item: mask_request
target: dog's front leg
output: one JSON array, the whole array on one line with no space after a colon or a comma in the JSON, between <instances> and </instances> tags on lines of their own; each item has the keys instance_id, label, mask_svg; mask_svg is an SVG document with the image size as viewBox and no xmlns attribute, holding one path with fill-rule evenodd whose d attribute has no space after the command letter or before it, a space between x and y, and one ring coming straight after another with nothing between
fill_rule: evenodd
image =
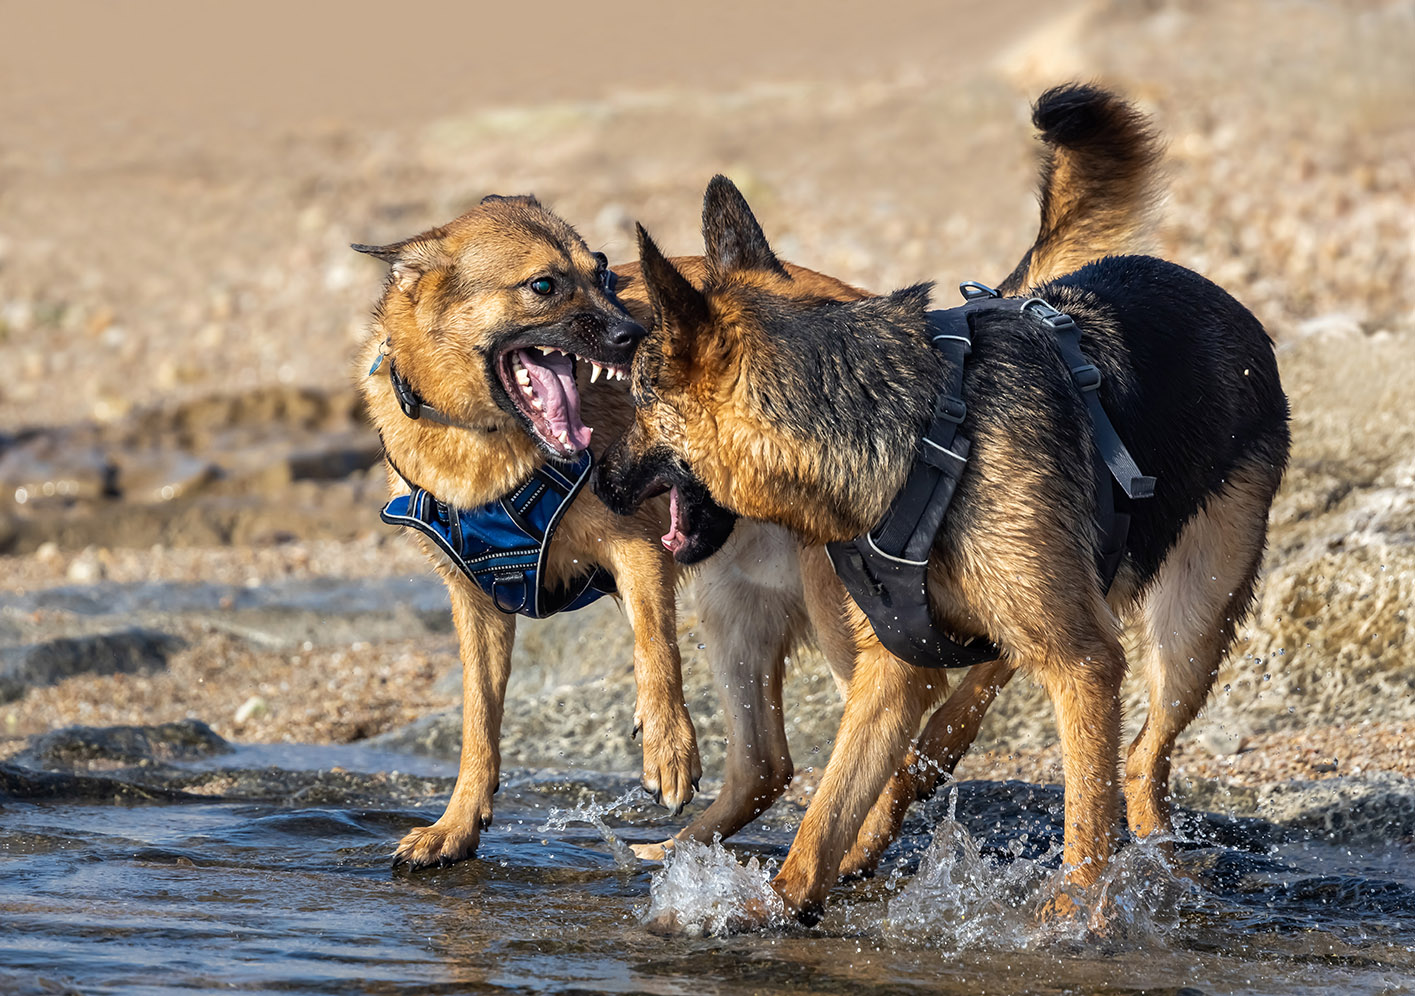
<instances>
[{"instance_id":1,"label":"dog's front leg","mask_svg":"<svg viewBox=\"0 0 1415 996\"><path fill-rule=\"evenodd\" d=\"M666 559L648 543L623 542L614 544L609 551L617 583L634 632L634 672L636 684L635 735L643 731L643 787L676 816L693 795L702 772L694 728L684 698L680 657L677 641L674 585Z\"/></svg>"},{"instance_id":2,"label":"dog's front leg","mask_svg":"<svg viewBox=\"0 0 1415 996\"><path fill-rule=\"evenodd\" d=\"M862 613L851 603L843 607L842 622L851 629L858 651L836 743L819 788L808 809L786 861L772 884L789 911L807 922L817 917L838 874L842 859L859 834L863 822L891 775L898 771L924 711L936 700L936 693L920 670L893 656L878 641Z\"/></svg>"},{"instance_id":3,"label":"dog's front leg","mask_svg":"<svg viewBox=\"0 0 1415 996\"><path fill-rule=\"evenodd\" d=\"M498 611L480 589L475 589L459 575L447 577L454 623L459 639L463 686L462 739L458 777L445 812L432 826L415 828L400 841L394 855L394 865L405 863L414 868L452 863L475 855L481 831L491 825L493 796L499 787L499 739L515 629L515 617Z\"/></svg>"}]
</instances>

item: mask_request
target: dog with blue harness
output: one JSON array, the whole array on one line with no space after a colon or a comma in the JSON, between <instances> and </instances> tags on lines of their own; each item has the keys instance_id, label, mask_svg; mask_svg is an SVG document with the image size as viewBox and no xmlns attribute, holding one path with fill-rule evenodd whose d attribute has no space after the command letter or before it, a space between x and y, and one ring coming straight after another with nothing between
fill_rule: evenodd
<instances>
[{"instance_id":1,"label":"dog with blue harness","mask_svg":"<svg viewBox=\"0 0 1415 996\"><path fill-rule=\"evenodd\" d=\"M643 327L620 302L605 256L591 251L573 229L532 197L490 197L455 221L391 245L354 247L388 264L387 278L359 359L357 381L371 420L384 443L390 498L382 518L415 535L448 588L463 673L461 757L456 785L440 819L409 831L397 845L394 862L414 869L471 858L491 821L500 775L500 729L517 621L581 609L607 594L618 594L634 631L634 735L643 734L643 785L673 813L691 799L701 772L695 733L683 696L675 607L676 568L659 543L664 503L630 519L614 516L585 487L594 465L595 429L610 434L626 423L628 404L621 385Z\"/></svg>"}]
</instances>

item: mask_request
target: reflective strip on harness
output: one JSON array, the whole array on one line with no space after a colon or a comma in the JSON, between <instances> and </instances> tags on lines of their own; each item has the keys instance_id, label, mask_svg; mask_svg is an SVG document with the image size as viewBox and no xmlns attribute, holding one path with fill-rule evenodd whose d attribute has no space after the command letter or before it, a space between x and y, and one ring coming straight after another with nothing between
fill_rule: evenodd
<instances>
[{"instance_id":1,"label":"reflective strip on harness","mask_svg":"<svg viewBox=\"0 0 1415 996\"><path fill-rule=\"evenodd\" d=\"M1153 495L1154 478L1141 475L1098 400L1099 371L1080 351L1076 323L1041 300L1001 299L989 288L970 282L960 287L967 301L962 307L929 313L932 342L946 362L934 413L905 483L877 527L852 541L827 544L827 553L839 578L868 619L879 641L898 658L924 668L962 668L995 659L1002 653L994 642L979 637L961 643L944 634L934 622L927 594L927 564L938 530L966 467L971 442L958 431L968 411L962 396L965 361L971 352L971 315L981 310L1034 311L1056 335L1061 352L1088 407L1096 439L1097 519L1101 541L1096 564L1103 587L1108 589L1122 558L1130 516L1116 511L1111 474L1133 499Z\"/></svg>"},{"instance_id":2,"label":"reflective strip on harness","mask_svg":"<svg viewBox=\"0 0 1415 996\"><path fill-rule=\"evenodd\" d=\"M435 543L454 565L488 594L500 611L539 618L582 607L615 590L613 578L599 567L556 589L547 589L544 580L549 547L561 518L588 480L594 461L588 450L571 465L544 464L512 492L475 509L457 509L438 500L423 488L413 487L412 493L392 499L381 512L383 521L416 529Z\"/></svg>"}]
</instances>

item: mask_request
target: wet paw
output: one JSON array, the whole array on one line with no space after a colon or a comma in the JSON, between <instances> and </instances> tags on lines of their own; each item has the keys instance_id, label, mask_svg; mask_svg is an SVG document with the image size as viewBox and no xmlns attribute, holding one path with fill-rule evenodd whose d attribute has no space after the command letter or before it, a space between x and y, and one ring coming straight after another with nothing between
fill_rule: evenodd
<instances>
[{"instance_id":1,"label":"wet paw","mask_svg":"<svg viewBox=\"0 0 1415 996\"><path fill-rule=\"evenodd\" d=\"M694 729L686 709L679 708L662 720L656 721L650 716L646 722L636 719L636 723L644 728L644 754L642 786L673 815L677 815L693 796L702 773Z\"/></svg>"},{"instance_id":2,"label":"wet paw","mask_svg":"<svg viewBox=\"0 0 1415 996\"><path fill-rule=\"evenodd\" d=\"M632 851L641 861L650 862L660 862L664 861L668 853L672 848L674 841L670 839L660 843L643 843L630 845Z\"/></svg>"},{"instance_id":3,"label":"wet paw","mask_svg":"<svg viewBox=\"0 0 1415 996\"><path fill-rule=\"evenodd\" d=\"M869 878L875 874L881 855L872 849L861 846L858 842L841 862L839 877L841 881L850 881Z\"/></svg>"},{"instance_id":4,"label":"wet paw","mask_svg":"<svg viewBox=\"0 0 1415 996\"><path fill-rule=\"evenodd\" d=\"M399 843L393 855L393 866L405 865L412 870L435 866L443 866L474 857L479 842L480 826L473 824L439 821L431 826L414 828Z\"/></svg>"}]
</instances>

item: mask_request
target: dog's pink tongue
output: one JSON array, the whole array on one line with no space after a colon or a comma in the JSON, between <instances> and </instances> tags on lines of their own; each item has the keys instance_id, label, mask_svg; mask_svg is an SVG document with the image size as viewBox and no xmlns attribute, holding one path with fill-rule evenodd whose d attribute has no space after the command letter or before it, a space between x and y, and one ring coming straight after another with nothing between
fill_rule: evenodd
<instances>
[{"instance_id":1,"label":"dog's pink tongue","mask_svg":"<svg viewBox=\"0 0 1415 996\"><path fill-rule=\"evenodd\" d=\"M676 485L670 490L670 528L668 533L661 537L661 542L670 553L676 555L688 541L688 537L681 531L681 523L679 509L679 492Z\"/></svg>"},{"instance_id":2,"label":"dog's pink tongue","mask_svg":"<svg viewBox=\"0 0 1415 996\"><path fill-rule=\"evenodd\" d=\"M578 452L588 447L593 432L581 420L579 395L574 379L573 361L569 356L557 353L544 354L537 350L522 350L519 357L531 379L533 389L543 405L543 414L549 424L553 441ZM565 434L565 441L560 438L561 432Z\"/></svg>"}]
</instances>

